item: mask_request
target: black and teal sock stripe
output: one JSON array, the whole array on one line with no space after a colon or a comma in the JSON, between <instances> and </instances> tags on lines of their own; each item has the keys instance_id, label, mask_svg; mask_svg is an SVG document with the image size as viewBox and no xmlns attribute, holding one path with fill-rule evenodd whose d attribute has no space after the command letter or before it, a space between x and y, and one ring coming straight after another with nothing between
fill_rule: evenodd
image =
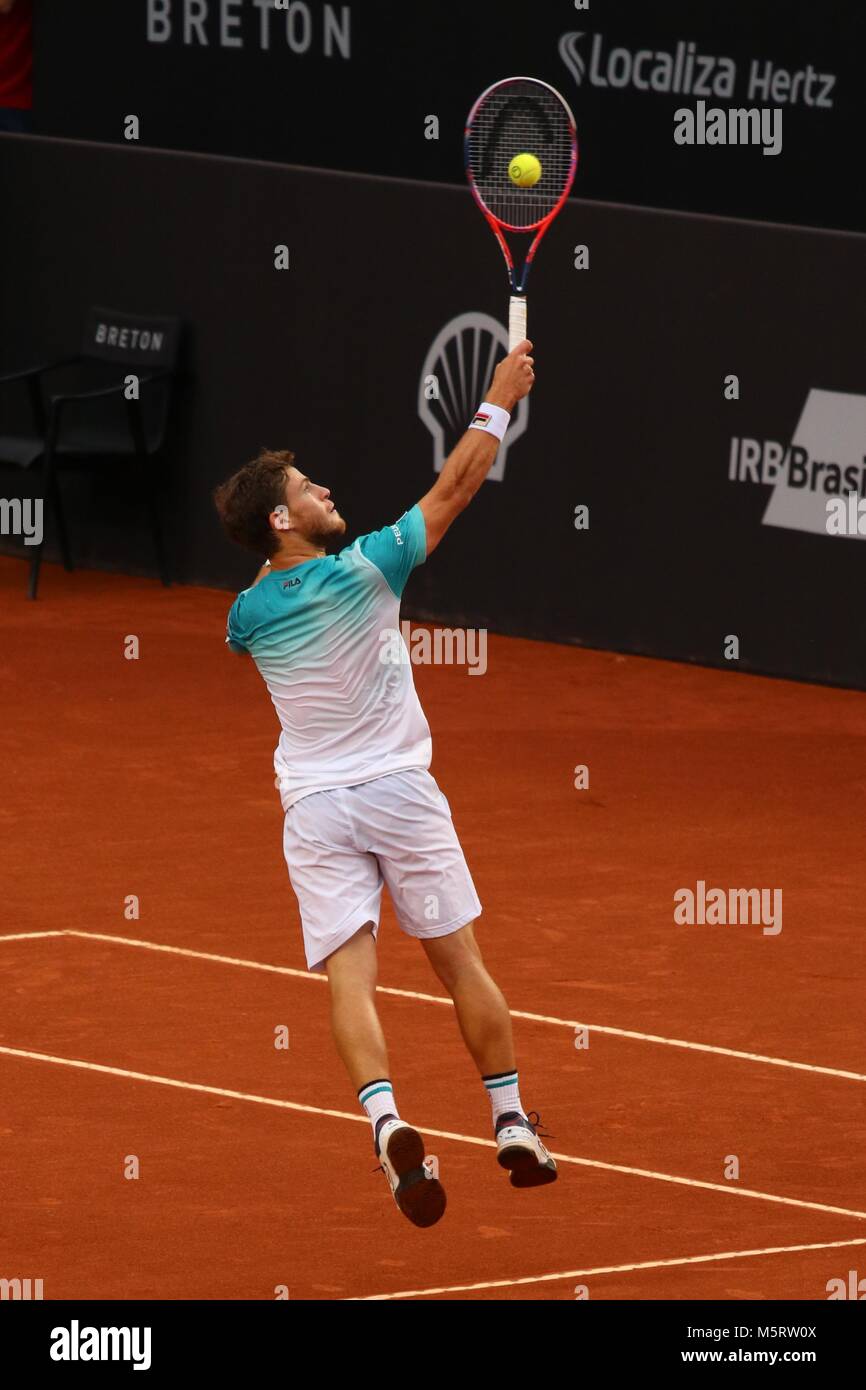
<instances>
[{"instance_id":1,"label":"black and teal sock stripe","mask_svg":"<svg viewBox=\"0 0 866 1390\"><path fill-rule=\"evenodd\" d=\"M495 1074L482 1077L483 1083L488 1091L498 1090L508 1086L515 1086L518 1081L518 1072L516 1070L508 1072Z\"/></svg>"},{"instance_id":2,"label":"black and teal sock stripe","mask_svg":"<svg viewBox=\"0 0 866 1390\"><path fill-rule=\"evenodd\" d=\"M374 1096L380 1093L387 1092L393 1095L393 1087L389 1078L380 1078L367 1083L357 1092L359 1101L363 1107Z\"/></svg>"}]
</instances>

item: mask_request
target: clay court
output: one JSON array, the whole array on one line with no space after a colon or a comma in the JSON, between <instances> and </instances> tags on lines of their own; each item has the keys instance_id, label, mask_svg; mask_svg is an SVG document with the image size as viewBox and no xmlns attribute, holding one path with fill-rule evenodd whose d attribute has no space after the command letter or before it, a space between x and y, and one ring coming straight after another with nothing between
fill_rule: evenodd
<instances>
[{"instance_id":1,"label":"clay court","mask_svg":"<svg viewBox=\"0 0 866 1390\"><path fill-rule=\"evenodd\" d=\"M487 1099L460 1040L451 1004L386 904L380 937L380 1002L401 1113L424 1132L448 1192L447 1214L433 1230L416 1230L401 1218L376 1167L369 1129L329 1039L327 985L305 971L296 906L281 854L282 815L270 772L276 720L253 665L223 649L228 593L45 566L40 602L25 602L22 561L0 560L3 720L2 1072L0 1274L43 1279L46 1299L275 1299L437 1299L572 1300L579 1285L594 1299L827 1299L827 1281L863 1264L866 1241L866 1161L862 811L866 717L860 693L491 635L485 677L449 665L414 669L434 738L433 773L446 793L484 906L477 937L512 1010L524 1099L542 1115L561 1174L553 1187L514 1193L495 1161ZM697 884L783 889L783 930L770 936L757 925L675 925L673 894ZM589 767L589 789L574 789L575 766ZM140 639L139 660L123 656L128 636ZM140 1177L123 1177L128 1155L139 1158ZM739 1158L739 1179L724 1177L729 1155ZM575 1048L576 1027L588 1027L589 1047ZM138 919L124 916L130 894L140 900ZM273 1045L279 1027L290 1030L288 1050Z\"/></svg>"}]
</instances>

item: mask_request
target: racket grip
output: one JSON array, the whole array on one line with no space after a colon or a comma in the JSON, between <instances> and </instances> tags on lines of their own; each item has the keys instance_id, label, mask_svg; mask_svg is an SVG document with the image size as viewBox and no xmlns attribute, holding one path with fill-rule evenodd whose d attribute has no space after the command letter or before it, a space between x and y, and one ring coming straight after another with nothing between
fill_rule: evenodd
<instances>
[{"instance_id":1,"label":"racket grip","mask_svg":"<svg viewBox=\"0 0 866 1390\"><path fill-rule=\"evenodd\" d=\"M513 351L516 346L527 337L527 301L525 296L511 296L509 310L509 352Z\"/></svg>"}]
</instances>

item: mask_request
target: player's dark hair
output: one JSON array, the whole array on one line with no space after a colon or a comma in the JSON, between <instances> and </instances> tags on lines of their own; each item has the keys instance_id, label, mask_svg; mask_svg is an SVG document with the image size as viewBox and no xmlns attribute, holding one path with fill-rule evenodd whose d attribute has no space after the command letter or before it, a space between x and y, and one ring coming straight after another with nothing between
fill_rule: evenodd
<instances>
[{"instance_id":1,"label":"player's dark hair","mask_svg":"<svg viewBox=\"0 0 866 1390\"><path fill-rule=\"evenodd\" d=\"M269 517L276 508L286 504L287 469L295 462L292 451L274 451L263 449L260 454L214 490L213 499L223 527L232 540L259 556L272 557L280 547L278 537L270 524Z\"/></svg>"}]
</instances>

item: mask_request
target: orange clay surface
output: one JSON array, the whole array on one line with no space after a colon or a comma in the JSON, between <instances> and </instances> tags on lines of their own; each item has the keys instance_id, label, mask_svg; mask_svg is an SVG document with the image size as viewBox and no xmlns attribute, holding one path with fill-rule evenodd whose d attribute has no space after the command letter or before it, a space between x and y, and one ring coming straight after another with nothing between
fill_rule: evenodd
<instances>
[{"instance_id":1,"label":"orange clay surface","mask_svg":"<svg viewBox=\"0 0 866 1390\"><path fill-rule=\"evenodd\" d=\"M541 1112L561 1174L553 1187L516 1193L495 1162L488 1101L460 1040L454 1013L417 944L401 935L387 902L379 940L381 1008L400 1113L425 1132L450 1200L440 1225L420 1232L400 1217L375 1162L370 1131L329 1039L327 984L305 972L298 918L281 851L281 813L271 770L276 718L254 666L223 649L229 594L46 566L38 602L26 602L21 561L0 559L0 650L3 884L0 905L0 1277L42 1278L46 1299L273 1299L282 1285L293 1300L366 1298L573 1299L579 1285L594 1299L826 1299L826 1282L866 1263L866 1038L864 1034L866 713L863 694L492 636L483 678L456 667L416 667L416 682L434 734L434 773L447 795L484 907L476 933L513 1012L523 1101ZM766 936L759 925L675 925L673 893L702 879L709 887L782 889L783 931ZM589 789L574 789L575 766L589 767ZM127 636L139 638L140 659L123 659ZM588 1048L575 1048L575 1025L588 1025ZM273 1045L279 1026L289 1029L288 1050ZM124 914L129 894L140 901L137 919ZM739 1178L725 1177L729 1155L739 1159ZM133 1154L141 1176L123 1176Z\"/></svg>"}]
</instances>

